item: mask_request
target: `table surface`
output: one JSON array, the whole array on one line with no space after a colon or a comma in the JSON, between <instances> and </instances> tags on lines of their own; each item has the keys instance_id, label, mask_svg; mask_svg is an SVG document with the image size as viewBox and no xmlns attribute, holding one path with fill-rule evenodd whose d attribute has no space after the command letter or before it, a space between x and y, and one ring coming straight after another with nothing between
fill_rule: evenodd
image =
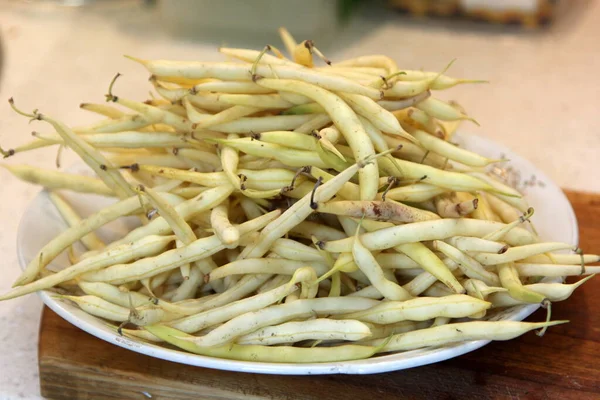
<instances>
[{"instance_id":1,"label":"table surface","mask_svg":"<svg viewBox=\"0 0 600 400\"><path fill-rule=\"evenodd\" d=\"M440 70L453 58L459 58L450 71L455 76L490 79L490 85L457 87L439 97L458 99L481 124L482 128L466 125L465 129L477 132L514 149L532 161L562 187L600 192L600 181L594 176L600 136L597 131L596 97L600 90L600 81L595 79L600 62L597 40L600 35L600 2L577 0L556 25L543 32L529 32L470 24L435 21L413 21L385 11L367 11L356 17L328 50L328 56L335 60L368 53L385 53L397 59L402 67ZM125 74L118 86L133 98L147 97L147 76L138 66L124 59L121 54L134 54L141 57L218 60L215 44L180 40L165 33L155 12L140 9L135 1L101 2L80 8L60 8L47 1L18 1L0 0L0 37L3 42L3 60L0 98L14 97L24 109L36 107L76 125L91 122L94 117L77 109L81 101L102 101L108 81L118 71ZM35 295L0 304L0 345L11 350L0 352L0 399L38 398L36 347L41 303ZM17 226L26 206L40 189L19 182L0 168L0 246L2 277L0 292L6 291L19 273L15 244ZM30 127L24 119L13 114L6 105L0 105L0 144L5 148L23 143L32 129L44 130L40 123ZM44 150L22 155L9 162L26 163L52 168L55 156L54 150ZM63 165L70 165L75 159L73 152L64 152Z\"/></svg>"},{"instance_id":2,"label":"table surface","mask_svg":"<svg viewBox=\"0 0 600 400\"><path fill-rule=\"evenodd\" d=\"M443 362L413 369L365 376L331 375L327 376L274 376L214 370L178 364L145 356L102 341L73 326L48 309L44 310L40 331L39 354L40 379L43 395L55 400L96 399L139 399L145 393L155 399L193 400L201 393L203 399L265 400L269 399L306 400L331 400L343 398L371 399L376 387L377 399L425 399L429 400L462 398L471 399L530 399L591 400L600 398L600 369L597 364L600 353L600 314L594 311L600 306L600 279L595 278L579 288L567 301L553 303L552 316L554 320L569 319L569 324L549 328L542 339L531 332L509 342L496 342L468 354ZM585 250L597 249L600 242L600 195L589 195L576 192L567 192L580 222L581 247ZM528 321L543 321L547 315L541 308Z\"/></svg>"}]
</instances>

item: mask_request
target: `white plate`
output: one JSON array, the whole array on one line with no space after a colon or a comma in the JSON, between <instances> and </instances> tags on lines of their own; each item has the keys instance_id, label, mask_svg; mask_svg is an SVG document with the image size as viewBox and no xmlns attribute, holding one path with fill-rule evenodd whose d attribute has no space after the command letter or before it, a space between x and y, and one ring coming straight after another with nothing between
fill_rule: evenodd
<instances>
[{"instance_id":1,"label":"white plate","mask_svg":"<svg viewBox=\"0 0 600 400\"><path fill-rule=\"evenodd\" d=\"M150 344L119 336L112 331L100 320L85 313L75 306L50 297L50 292L43 291L40 295L45 304L66 320L85 331L101 339L127 349L154 357L185 364L217 369L257 373L296 375L325 374L369 374L410 368L446 360L480 348L490 342L485 340L473 341L353 361L329 363L299 364L280 364L234 361L195 355ZM571 206L561 189L530 163L509 150L493 143L483 137L462 133L455 138L463 146L491 158L508 157L513 168L521 173L525 181L534 175L543 184L529 187L525 196L535 209L534 221L541 237L545 240L578 244L577 221ZM45 193L41 192L30 204L20 224L18 235L18 253L21 266L25 266L48 241L67 227ZM109 200L99 196L76 194L68 194L68 198L82 214L86 215L101 206L108 204ZM537 309L537 305L516 306L503 312L498 319L523 320ZM118 236L132 221L109 224L99 233L106 238ZM68 265L64 254L49 266L60 269Z\"/></svg>"}]
</instances>

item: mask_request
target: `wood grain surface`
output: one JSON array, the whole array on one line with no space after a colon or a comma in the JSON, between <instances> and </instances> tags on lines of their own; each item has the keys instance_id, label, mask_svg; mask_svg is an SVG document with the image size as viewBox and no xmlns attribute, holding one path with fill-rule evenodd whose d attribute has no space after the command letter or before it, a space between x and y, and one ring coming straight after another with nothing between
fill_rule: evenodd
<instances>
[{"instance_id":1,"label":"wood grain surface","mask_svg":"<svg viewBox=\"0 0 600 400\"><path fill-rule=\"evenodd\" d=\"M276 376L230 372L187 366L152 358L117 347L91 336L68 323L48 309L44 310L41 323L39 347L39 370L42 396L52 399L237 399L243 400L282 399L296 400L301 399L370 399L374 400L395 399L600 399L600 278L595 278L580 288L567 301L553 304L552 319L570 319L569 324L550 328L542 339L531 333L507 342L496 342L476 351L448 361L409 370L365 376L347 375L319 376ZM566 192L578 216L581 237L580 246L587 252L600 252L600 194ZM540 310L530 317L528 321L542 321L546 313Z\"/></svg>"}]
</instances>

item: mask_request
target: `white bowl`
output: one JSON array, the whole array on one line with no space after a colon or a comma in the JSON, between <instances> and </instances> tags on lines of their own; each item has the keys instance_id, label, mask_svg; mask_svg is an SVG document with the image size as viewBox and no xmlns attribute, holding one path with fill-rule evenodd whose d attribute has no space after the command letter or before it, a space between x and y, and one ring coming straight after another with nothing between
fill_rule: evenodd
<instances>
[{"instance_id":1,"label":"white bowl","mask_svg":"<svg viewBox=\"0 0 600 400\"><path fill-rule=\"evenodd\" d=\"M487 344L487 340L470 341L353 361L309 364L283 364L237 361L201 356L166 348L119 336L101 320L87 314L74 305L52 298L50 292L42 291L40 296L46 305L70 323L99 338L124 348L153 357L190 365L226 370L257 373L292 375L331 374L370 374L405 369L446 360L477 349ZM534 185L527 188L526 198L535 209L533 220L540 235L544 240L570 243L576 245L578 241L578 229L575 215L569 202L559 187L529 162L511 151L480 136L459 133L455 139L464 147L491 158L500 158L504 156L510 159L510 164L525 179L535 176L544 185ZM22 219L18 234L18 254L20 263L23 268L49 240L65 229L66 225L48 198L46 192L41 192L31 203ZM88 215L95 209L106 205L112 200L99 196L67 193L68 199L82 215ZM498 315L493 319L523 320L537 309L538 305L515 306ZM132 221L126 220L107 225L98 234L107 239L119 237L128 229ZM68 265L64 253L49 266L53 269L61 269Z\"/></svg>"}]
</instances>

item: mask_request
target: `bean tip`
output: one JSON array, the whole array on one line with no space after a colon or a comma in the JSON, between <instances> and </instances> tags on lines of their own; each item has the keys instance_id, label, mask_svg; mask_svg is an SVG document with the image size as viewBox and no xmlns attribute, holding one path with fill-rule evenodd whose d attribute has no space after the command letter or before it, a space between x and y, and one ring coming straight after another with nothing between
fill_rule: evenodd
<instances>
[{"instance_id":1,"label":"bean tip","mask_svg":"<svg viewBox=\"0 0 600 400\"><path fill-rule=\"evenodd\" d=\"M128 59L139 63L144 65L148 63L148 60L146 60L132 56L128 55L123 55L124 57Z\"/></svg>"}]
</instances>

